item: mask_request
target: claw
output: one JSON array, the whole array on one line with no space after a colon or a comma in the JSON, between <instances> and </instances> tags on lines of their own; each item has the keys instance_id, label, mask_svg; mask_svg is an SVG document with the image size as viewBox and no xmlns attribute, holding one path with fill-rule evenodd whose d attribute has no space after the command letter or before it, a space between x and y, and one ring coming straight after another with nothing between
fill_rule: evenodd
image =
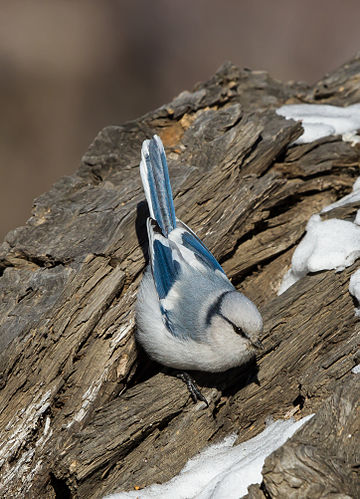
<instances>
[{"instance_id":1,"label":"claw","mask_svg":"<svg viewBox=\"0 0 360 499\"><path fill-rule=\"evenodd\" d=\"M206 406L209 407L209 404L207 400L202 394L198 388L195 382L190 376L187 372L181 372L176 375L176 376L183 381L186 385L190 393L192 399L195 404L198 400L205 402Z\"/></svg>"}]
</instances>

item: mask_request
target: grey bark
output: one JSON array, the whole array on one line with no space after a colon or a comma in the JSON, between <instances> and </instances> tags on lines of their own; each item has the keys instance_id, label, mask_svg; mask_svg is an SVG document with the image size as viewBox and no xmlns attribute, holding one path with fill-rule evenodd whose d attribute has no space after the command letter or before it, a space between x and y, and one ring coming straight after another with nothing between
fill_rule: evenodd
<instances>
[{"instance_id":1,"label":"grey bark","mask_svg":"<svg viewBox=\"0 0 360 499\"><path fill-rule=\"evenodd\" d=\"M27 224L9 233L1 247L0 371L1 493L10 497L98 497L116 490L125 490L171 479L197 451L236 429L242 442L263 430L267 417L299 417L315 412L316 416L265 462L263 485L250 487L249 497L359 497L359 420L355 418L360 380L350 370L358 363L359 323L354 314L354 302L348 291L349 277L359 263L341 273L330 271L307 276L277 298L276 292L310 216L349 191L359 173L360 147L343 142L340 137L328 137L307 145L291 146L302 131L300 124L278 117L273 110L286 102L311 102L344 105L360 102L360 58L356 58L313 86L275 81L265 72L242 70L226 62L212 79L189 92L184 92L168 104L126 125L107 127L98 134L74 175L62 179L34 202L33 213ZM264 350L253 367L216 375L196 374L196 378L211 407L191 403L185 386L147 358L134 344L134 302L146 259L146 209L138 169L141 141L155 133L161 134L166 149L178 217L191 226L217 257L236 286L256 302L264 315ZM356 205L328 216L354 217Z\"/></svg>"}]
</instances>

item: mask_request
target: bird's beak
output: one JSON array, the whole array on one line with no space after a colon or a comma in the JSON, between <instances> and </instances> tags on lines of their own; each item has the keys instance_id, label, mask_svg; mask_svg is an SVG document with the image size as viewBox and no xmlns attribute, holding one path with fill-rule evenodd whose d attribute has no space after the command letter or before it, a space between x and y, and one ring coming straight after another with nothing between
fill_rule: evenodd
<instances>
[{"instance_id":1,"label":"bird's beak","mask_svg":"<svg viewBox=\"0 0 360 499\"><path fill-rule=\"evenodd\" d=\"M257 348L260 349L264 349L263 343L259 340L257 340L251 343Z\"/></svg>"}]
</instances>

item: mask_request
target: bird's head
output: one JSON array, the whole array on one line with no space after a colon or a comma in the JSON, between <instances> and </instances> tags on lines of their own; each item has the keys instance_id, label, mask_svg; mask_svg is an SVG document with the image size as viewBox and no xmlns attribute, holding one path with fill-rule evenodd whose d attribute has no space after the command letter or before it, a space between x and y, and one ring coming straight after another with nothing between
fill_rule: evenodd
<instances>
[{"instance_id":1,"label":"bird's head","mask_svg":"<svg viewBox=\"0 0 360 499\"><path fill-rule=\"evenodd\" d=\"M220 305L219 314L223 321L227 323L227 327L232 327L234 332L248 341L250 345L256 348L263 348L259 337L263 329L263 321L260 313L254 303L241 293L236 291L225 293Z\"/></svg>"}]
</instances>

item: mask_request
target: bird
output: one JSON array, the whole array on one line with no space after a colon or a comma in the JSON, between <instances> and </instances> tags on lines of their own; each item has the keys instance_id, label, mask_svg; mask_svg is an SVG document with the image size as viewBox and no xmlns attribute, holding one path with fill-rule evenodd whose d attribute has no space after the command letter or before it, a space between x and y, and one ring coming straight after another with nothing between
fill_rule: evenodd
<instances>
[{"instance_id":1,"label":"bird","mask_svg":"<svg viewBox=\"0 0 360 499\"><path fill-rule=\"evenodd\" d=\"M177 376L185 382L194 401L202 400L208 403L187 371L221 372L248 363L255 355L257 349L262 347L260 336L263 329L262 316L254 303L235 288L214 256L190 228L176 217L165 151L160 137L155 134L151 140L144 140L141 151L140 174L150 214L146 222L149 245L149 263L140 283L136 304L136 339L151 359L178 372Z\"/></svg>"}]
</instances>

